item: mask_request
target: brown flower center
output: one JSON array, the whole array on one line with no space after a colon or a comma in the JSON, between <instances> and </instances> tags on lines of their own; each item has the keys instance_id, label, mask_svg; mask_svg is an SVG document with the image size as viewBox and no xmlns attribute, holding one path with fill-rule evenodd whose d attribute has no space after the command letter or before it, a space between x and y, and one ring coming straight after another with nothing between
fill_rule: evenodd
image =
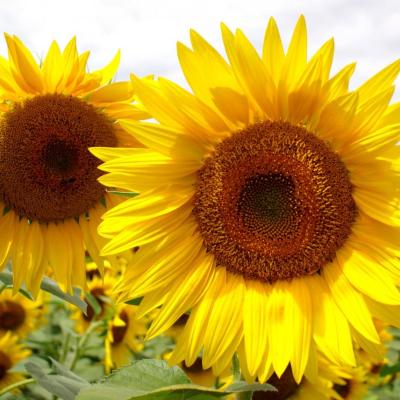
<instances>
[{"instance_id":1,"label":"brown flower center","mask_svg":"<svg viewBox=\"0 0 400 400\"><path fill-rule=\"evenodd\" d=\"M112 327L113 345L114 345L118 344L122 342L128 329L129 325L129 317L125 310L122 310L119 316L120 319L125 322L125 326L114 326Z\"/></svg>"},{"instance_id":2,"label":"brown flower center","mask_svg":"<svg viewBox=\"0 0 400 400\"><path fill-rule=\"evenodd\" d=\"M50 94L35 97L15 106L3 116L0 127L0 199L20 216L46 223L59 221L80 216L96 204L104 196L104 188L97 182L100 172L97 168L100 162L87 149L93 146L115 146L117 142L112 123L92 106L77 98L58 94Z\"/></svg>"},{"instance_id":3,"label":"brown flower center","mask_svg":"<svg viewBox=\"0 0 400 400\"><path fill-rule=\"evenodd\" d=\"M12 366L12 362L8 355L3 352L0 349L0 380L5 377L5 376L7 372Z\"/></svg>"},{"instance_id":4,"label":"brown flower center","mask_svg":"<svg viewBox=\"0 0 400 400\"><path fill-rule=\"evenodd\" d=\"M104 290L105 289L98 287L100 288L95 288L90 291L90 293L95 299L99 305L100 307L100 313L97 317L99 318L104 315L104 312L106 308L106 302L104 301L104 297L106 297ZM90 304L86 298L87 308L86 314L82 314L83 319L87 321L91 321L94 319L95 315L95 311L94 309Z\"/></svg>"},{"instance_id":5,"label":"brown flower center","mask_svg":"<svg viewBox=\"0 0 400 400\"><path fill-rule=\"evenodd\" d=\"M232 273L239 273L249 279L256 279L270 283L282 279L289 280L296 277L315 273L331 260L350 234L352 225L357 215L357 210L352 195L352 187L347 169L336 154L321 140L301 127L282 122L262 122L250 126L226 139L216 146L214 154L207 159L199 172L193 211L203 238L206 249L214 255L219 265L224 266Z\"/></svg>"},{"instance_id":6,"label":"brown flower center","mask_svg":"<svg viewBox=\"0 0 400 400\"><path fill-rule=\"evenodd\" d=\"M15 330L21 326L24 322L26 317L26 313L24 308L19 304L15 302L8 300L0 302L0 330Z\"/></svg>"},{"instance_id":7,"label":"brown flower center","mask_svg":"<svg viewBox=\"0 0 400 400\"><path fill-rule=\"evenodd\" d=\"M352 381L348 379L345 379L346 383L344 385L334 384L334 385L333 389L344 399L348 398L349 394L350 395L352 388Z\"/></svg>"},{"instance_id":8,"label":"brown flower center","mask_svg":"<svg viewBox=\"0 0 400 400\"><path fill-rule=\"evenodd\" d=\"M275 387L278 391L258 391L254 392L252 396L252 400L284 400L288 399L297 392L301 384L298 385L294 380L292 372L290 368L287 368L281 377L282 378L278 378L276 374L273 374L267 383L268 383Z\"/></svg>"}]
</instances>

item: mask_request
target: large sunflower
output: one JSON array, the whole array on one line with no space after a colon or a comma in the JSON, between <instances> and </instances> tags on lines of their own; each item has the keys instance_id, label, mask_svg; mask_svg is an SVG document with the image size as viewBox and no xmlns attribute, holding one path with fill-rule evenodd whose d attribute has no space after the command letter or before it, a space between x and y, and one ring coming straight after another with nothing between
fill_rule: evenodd
<instances>
[{"instance_id":1,"label":"large sunflower","mask_svg":"<svg viewBox=\"0 0 400 400\"><path fill-rule=\"evenodd\" d=\"M334 40L327 41L308 61L305 20L301 16L285 54L275 22L271 19L267 28L261 57L239 29L234 34L223 24L222 35L229 63L196 32L191 32L192 50L178 43L178 53L182 68L194 94L163 78L155 82L142 82L133 76L134 89L156 122L119 122L148 148L142 149L94 149L93 153L106 162L99 168L109 173L99 179L103 184L140 192L139 196L125 201L106 213L98 231L110 240L103 250L103 254L114 254L134 246L142 246L135 263L129 268L117 288L121 293L121 300L144 296L139 313L144 314L156 307L162 307L148 332L149 339L166 330L186 311L191 310L190 317L170 361L191 365L203 348L203 368L213 367L216 375L223 371L237 350L246 379L265 381L271 368L280 378L290 364L296 383L316 372L316 349L320 349L335 363L355 364L352 337L364 348L371 349L380 341L371 316L399 325L400 296L395 284L400 279L400 254L399 163L400 105L388 106L400 63L391 64L356 90L349 92L348 84L355 65L349 65L330 77Z\"/></svg>"},{"instance_id":2,"label":"large sunflower","mask_svg":"<svg viewBox=\"0 0 400 400\"><path fill-rule=\"evenodd\" d=\"M104 242L96 233L101 214L118 201L117 197L107 193L97 181L99 174L97 169L98 161L86 149L91 146L106 146L129 145L137 142L118 125L118 118L138 119L145 114L132 104L132 88L129 82L110 83L119 65L119 54L103 69L88 73L86 69L89 52L78 54L74 38L69 42L63 52L54 41L43 61L39 65L18 37L6 35L9 59L0 58L0 230L0 268L12 259L15 292L23 281L35 295L38 291L42 276L49 265L55 278L65 289L70 290L73 285L85 286L85 272L84 255L86 249L101 268L103 262L98 253Z\"/></svg>"}]
</instances>

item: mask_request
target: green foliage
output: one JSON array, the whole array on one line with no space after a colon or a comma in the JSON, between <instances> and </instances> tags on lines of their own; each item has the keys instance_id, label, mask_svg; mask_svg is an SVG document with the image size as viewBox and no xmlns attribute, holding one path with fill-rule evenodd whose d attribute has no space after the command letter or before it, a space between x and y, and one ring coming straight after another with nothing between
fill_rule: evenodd
<instances>
[{"instance_id":1,"label":"green foliage","mask_svg":"<svg viewBox=\"0 0 400 400\"><path fill-rule=\"evenodd\" d=\"M56 282L51 279L45 276L42 281L40 286L42 290L47 292L66 302L71 304L77 307L82 310L85 314L87 310L87 305L80 297L80 290L75 288L74 289L73 294L69 294L62 291L59 287ZM12 287L13 279L12 273L8 271L2 271L0 274L0 282L8 286ZM29 292L22 288L20 292L32 300L32 297Z\"/></svg>"},{"instance_id":2,"label":"green foliage","mask_svg":"<svg viewBox=\"0 0 400 400\"><path fill-rule=\"evenodd\" d=\"M64 400L74 400L82 388L90 385L89 383L61 365L54 360L52 361L55 374L51 375L47 373L39 366L31 362L26 363L25 366L26 370L35 378L37 383L49 392L59 397Z\"/></svg>"},{"instance_id":3,"label":"green foliage","mask_svg":"<svg viewBox=\"0 0 400 400\"><path fill-rule=\"evenodd\" d=\"M165 361L157 360L144 360L136 361L130 366L116 371L98 383L91 384L70 371L52 359L53 369L47 374L41 367L33 363L27 363L26 367L29 373L36 379L38 384L48 391L64 400L144 400L209 400L223 398L232 393L251 393L256 390L270 391L275 389L270 385L266 384L262 385L258 384L249 385L242 381L236 382L223 391L193 384L184 372L178 367L168 367Z\"/></svg>"}]
</instances>

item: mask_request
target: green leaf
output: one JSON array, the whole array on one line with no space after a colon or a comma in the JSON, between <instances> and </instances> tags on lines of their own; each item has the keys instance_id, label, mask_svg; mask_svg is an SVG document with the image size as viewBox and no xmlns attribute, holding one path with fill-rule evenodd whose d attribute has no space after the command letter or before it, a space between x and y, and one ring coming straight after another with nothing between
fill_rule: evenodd
<instances>
[{"instance_id":1,"label":"green leaf","mask_svg":"<svg viewBox=\"0 0 400 400\"><path fill-rule=\"evenodd\" d=\"M95 316L97 316L101 313L102 309L98 301L95 296L94 296L89 292L85 292L85 298L87 302L92 308Z\"/></svg>"},{"instance_id":2,"label":"green leaf","mask_svg":"<svg viewBox=\"0 0 400 400\"><path fill-rule=\"evenodd\" d=\"M67 302L76 306L84 313L86 314L87 310L87 305L80 297L80 290L77 288L73 288L73 295L63 292L59 287L56 282L49 278L43 277L41 284L41 289L48 292L61 299L67 301Z\"/></svg>"},{"instance_id":3,"label":"green leaf","mask_svg":"<svg viewBox=\"0 0 400 400\"><path fill-rule=\"evenodd\" d=\"M276 391L276 390L272 385L268 384L260 384L256 383L252 384L248 384L248 383L243 381L233 382L230 386L227 387L226 391L232 393L246 392L263 391Z\"/></svg>"},{"instance_id":4,"label":"green leaf","mask_svg":"<svg viewBox=\"0 0 400 400\"><path fill-rule=\"evenodd\" d=\"M231 386L231 389L223 391L193 384L183 371L177 367L169 368L165 361L157 360L141 360L135 362L130 366L117 371L105 378L104 382L96 384L83 388L79 393L76 400L111 400L113 399L124 400L210 400L223 398L230 394L247 392L251 393L256 390L261 391L265 391L276 390L270 385L249 385L244 382L238 382Z\"/></svg>"},{"instance_id":5,"label":"green leaf","mask_svg":"<svg viewBox=\"0 0 400 400\"><path fill-rule=\"evenodd\" d=\"M58 363L54 363L53 359L53 363L58 374L51 375L46 373L40 366L32 362L27 362L25 365L26 370L30 373L40 386L52 394L57 396L64 400L74 400L82 388L91 385L86 381L67 370Z\"/></svg>"},{"instance_id":6,"label":"green leaf","mask_svg":"<svg viewBox=\"0 0 400 400\"><path fill-rule=\"evenodd\" d=\"M113 191L108 191L108 193L109 193L121 196L130 198L135 197L139 195L139 193L135 192L129 192Z\"/></svg>"},{"instance_id":7,"label":"green leaf","mask_svg":"<svg viewBox=\"0 0 400 400\"><path fill-rule=\"evenodd\" d=\"M125 302L126 304L133 305L140 305L141 301L142 301L143 297L137 297L139 298L135 298Z\"/></svg>"},{"instance_id":8,"label":"green leaf","mask_svg":"<svg viewBox=\"0 0 400 400\"><path fill-rule=\"evenodd\" d=\"M59 287L56 282L51 279L47 277L43 277L41 284L41 289L52 294L60 299L76 306L84 313L86 314L87 310L87 305L80 297L80 290L76 288L73 289L73 295L63 292ZM0 281L8 286L12 286L13 282L13 277L11 272L7 271L2 271L4 272L0 272ZM22 289L23 294L27 297L32 298L31 294L24 289Z\"/></svg>"},{"instance_id":9,"label":"green leaf","mask_svg":"<svg viewBox=\"0 0 400 400\"><path fill-rule=\"evenodd\" d=\"M381 376L383 377L389 375L393 375L399 372L400 372L400 363L396 363L398 364L390 365L385 365L381 368L380 375Z\"/></svg>"}]
</instances>

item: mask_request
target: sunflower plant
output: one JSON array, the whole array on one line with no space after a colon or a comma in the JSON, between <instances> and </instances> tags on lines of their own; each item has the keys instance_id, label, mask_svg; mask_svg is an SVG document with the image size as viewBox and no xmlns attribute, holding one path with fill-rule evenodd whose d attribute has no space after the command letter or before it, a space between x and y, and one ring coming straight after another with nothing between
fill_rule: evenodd
<instances>
[{"instance_id":1,"label":"sunflower plant","mask_svg":"<svg viewBox=\"0 0 400 400\"><path fill-rule=\"evenodd\" d=\"M165 78L131 76L130 82L114 82L120 59L119 52L105 68L88 71L89 52L79 53L74 38L62 49L54 41L43 59L38 61L17 36L5 35L9 57L0 57L0 398L7 400L153 400L200 399L257 400L385 400L400 398L400 292L400 168L400 103L391 103L400 62L395 61L354 90L349 87L355 63L331 73L335 42L330 38L309 58L305 18L299 17L288 47L284 47L274 18L269 20L260 54L240 29L233 31L222 23L223 56L195 30L190 32L191 45L177 44L178 57L190 91Z\"/></svg>"},{"instance_id":2,"label":"sunflower plant","mask_svg":"<svg viewBox=\"0 0 400 400\"><path fill-rule=\"evenodd\" d=\"M279 378L290 368L297 385L305 377L313 380L317 370L317 350L334 363L355 366L354 343L371 353L376 352L380 342L373 317L399 326L400 294L397 285L399 281L399 148L397 144L400 132L399 104L390 105L400 62L396 60L355 90L348 90L355 64L347 65L334 75L330 72L335 44L331 38L309 59L307 55L307 32L304 18L300 17L287 50L283 47L275 21L271 19L266 30L262 54L258 54L241 30L232 31L223 24L222 34L227 60L196 32L191 30L191 48L178 42L178 57L192 93L164 78L146 82L132 75L132 83L139 100L155 121L148 122L120 120L120 124L143 144L144 148L92 148L91 152L104 161L99 168L107 173L98 180L108 187L119 187L141 194L122 202L104 214L98 232L108 240L101 254L113 255L137 245L141 248L133 266L128 268L116 288L122 301L143 296L139 316L161 308L146 336L150 339L167 330L183 314L190 310L190 316L169 362L173 364L184 360L190 367L202 351L203 368L211 368L217 376L229 365L235 352L239 355L242 372L248 382L265 382L274 372Z\"/></svg>"}]
</instances>

